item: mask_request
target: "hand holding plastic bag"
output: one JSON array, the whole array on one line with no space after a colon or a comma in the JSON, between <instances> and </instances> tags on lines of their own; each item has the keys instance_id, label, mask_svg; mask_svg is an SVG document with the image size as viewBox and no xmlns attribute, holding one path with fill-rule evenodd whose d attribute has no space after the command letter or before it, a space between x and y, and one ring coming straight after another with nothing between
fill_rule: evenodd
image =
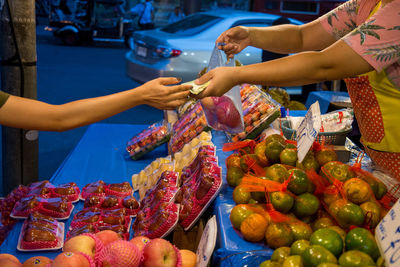
<instances>
[{"instance_id":1,"label":"hand holding plastic bag","mask_svg":"<svg viewBox=\"0 0 400 267\"><path fill-rule=\"evenodd\" d=\"M240 92L240 86L237 85L220 97L207 97L202 99L201 103L205 113L208 123L213 129L225 131L231 133L238 133L243 131L244 129L242 106ZM224 63L222 52L215 46L209 62L208 71L210 71L218 67L234 67L235 65L233 60Z\"/></svg>"}]
</instances>

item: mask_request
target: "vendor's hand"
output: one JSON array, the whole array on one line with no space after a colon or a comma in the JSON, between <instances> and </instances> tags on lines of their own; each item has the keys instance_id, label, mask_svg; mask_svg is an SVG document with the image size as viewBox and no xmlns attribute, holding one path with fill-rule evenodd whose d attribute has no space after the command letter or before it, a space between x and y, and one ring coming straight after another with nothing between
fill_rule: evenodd
<instances>
[{"instance_id":1,"label":"vendor's hand","mask_svg":"<svg viewBox=\"0 0 400 267\"><path fill-rule=\"evenodd\" d=\"M165 86L179 83L181 80L177 78L169 77L167 78L158 78L150 81L141 86L141 90L143 94L144 105L145 104L149 105L161 110L166 109L173 109L185 103L188 99L189 93L189 89L193 86L185 85Z\"/></svg>"},{"instance_id":2,"label":"vendor's hand","mask_svg":"<svg viewBox=\"0 0 400 267\"><path fill-rule=\"evenodd\" d=\"M224 32L217 38L216 42L218 46L219 49L223 50L226 54L228 58L233 58L234 55L240 52L245 48L250 45L250 38L249 29L246 27L242 26L238 26L233 28L232 28ZM224 44L225 45L220 45L220 44Z\"/></svg>"},{"instance_id":3,"label":"vendor's hand","mask_svg":"<svg viewBox=\"0 0 400 267\"><path fill-rule=\"evenodd\" d=\"M198 98L202 98L212 96L221 96L224 94L236 85L239 84L237 70L238 72L239 67L219 67L208 72L196 80L195 83L200 85L205 83L210 80L212 81L210 83L204 91L194 97Z\"/></svg>"}]
</instances>

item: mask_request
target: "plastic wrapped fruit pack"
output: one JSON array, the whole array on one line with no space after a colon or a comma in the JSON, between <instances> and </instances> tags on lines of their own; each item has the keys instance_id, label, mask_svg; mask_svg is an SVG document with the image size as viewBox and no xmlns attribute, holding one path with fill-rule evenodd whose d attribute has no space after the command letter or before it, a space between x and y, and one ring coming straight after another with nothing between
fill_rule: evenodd
<instances>
[{"instance_id":1,"label":"plastic wrapped fruit pack","mask_svg":"<svg viewBox=\"0 0 400 267\"><path fill-rule=\"evenodd\" d=\"M42 181L31 183L27 188L27 195L32 195L44 197L50 197L51 195L51 190L56 187L49 182L50 181L44 180L46 181Z\"/></svg>"},{"instance_id":2,"label":"plastic wrapped fruit pack","mask_svg":"<svg viewBox=\"0 0 400 267\"><path fill-rule=\"evenodd\" d=\"M53 197L64 197L68 199L68 201L73 202L79 201L79 197L80 191L79 187L73 182L72 182L64 184L55 186L55 187L50 189L51 195Z\"/></svg>"},{"instance_id":3,"label":"plastic wrapped fruit pack","mask_svg":"<svg viewBox=\"0 0 400 267\"><path fill-rule=\"evenodd\" d=\"M49 216L44 215L34 212L29 217L23 224L19 238L17 249L21 251L48 250L55 250L59 249L63 246L64 234L64 223L59 222L55 219Z\"/></svg>"},{"instance_id":4,"label":"plastic wrapped fruit pack","mask_svg":"<svg viewBox=\"0 0 400 267\"><path fill-rule=\"evenodd\" d=\"M77 213L72 221L70 226L70 230L67 234L67 238L84 233L95 233L106 229L115 231L122 237L125 239L129 239L129 231L131 220L131 218L127 209L123 208L107 209L107 210L95 207L85 208Z\"/></svg>"},{"instance_id":5,"label":"plastic wrapped fruit pack","mask_svg":"<svg viewBox=\"0 0 400 267\"><path fill-rule=\"evenodd\" d=\"M198 219L217 195L222 185L221 169L218 165L217 159L215 156L215 148L208 146L201 146L198 155L190 165L183 169L181 177L182 185L176 197L176 202L180 204L179 224L186 230L189 230L197 221Z\"/></svg>"},{"instance_id":6,"label":"plastic wrapped fruit pack","mask_svg":"<svg viewBox=\"0 0 400 267\"><path fill-rule=\"evenodd\" d=\"M171 159L171 155L166 157L157 159L147 166L138 174L134 174L132 177L132 184L135 191L138 190L141 199L149 188L150 190L156 183L162 172L169 170L170 171L174 171L174 164Z\"/></svg>"},{"instance_id":7,"label":"plastic wrapped fruit pack","mask_svg":"<svg viewBox=\"0 0 400 267\"><path fill-rule=\"evenodd\" d=\"M197 156L199 147L203 146L204 145L208 145L213 146L213 143L211 141L212 137L211 132L202 132L202 133L193 139L188 143L184 145L183 149L181 151L174 154L175 170L177 172L181 172L183 168L193 161L196 156Z\"/></svg>"},{"instance_id":8,"label":"plastic wrapped fruit pack","mask_svg":"<svg viewBox=\"0 0 400 267\"><path fill-rule=\"evenodd\" d=\"M178 178L178 173L171 171L164 171L154 187L146 192L146 194L141 202L141 209L137 215L133 227L135 236L144 234L153 238L165 236L168 233L175 227L178 221L179 205L172 203L178 190L177 186Z\"/></svg>"},{"instance_id":9,"label":"plastic wrapped fruit pack","mask_svg":"<svg viewBox=\"0 0 400 267\"><path fill-rule=\"evenodd\" d=\"M89 197L94 196L102 197L112 195L119 197L131 196L133 194L133 190L129 183L127 182L108 184L101 180L100 180L88 184L83 187L81 194L81 199L84 200Z\"/></svg>"},{"instance_id":10,"label":"plastic wrapped fruit pack","mask_svg":"<svg viewBox=\"0 0 400 267\"><path fill-rule=\"evenodd\" d=\"M71 202L69 202L67 198L58 198L60 197L52 198L44 198L36 196L30 196L23 198L18 202L17 202L10 216L17 219L26 218L33 212L37 212L41 214L53 217L61 220L68 219L74 207Z\"/></svg>"},{"instance_id":11,"label":"plastic wrapped fruit pack","mask_svg":"<svg viewBox=\"0 0 400 267\"><path fill-rule=\"evenodd\" d=\"M106 210L125 209L128 216L135 216L139 209L139 204L136 199L132 196L120 197L112 195L106 196L101 196L93 195L84 200L84 208L97 208L102 210Z\"/></svg>"},{"instance_id":12,"label":"plastic wrapped fruit pack","mask_svg":"<svg viewBox=\"0 0 400 267\"><path fill-rule=\"evenodd\" d=\"M232 136L232 141L236 142L237 141L247 139L254 139L266 128L276 119L280 116L280 111L279 113L280 105L274 102L270 96L262 92L258 87L254 85L250 85L246 84L241 87L241 95L243 114L244 123L245 127L245 131L238 134Z\"/></svg>"},{"instance_id":13,"label":"plastic wrapped fruit pack","mask_svg":"<svg viewBox=\"0 0 400 267\"><path fill-rule=\"evenodd\" d=\"M181 150L185 144L189 143L193 139L197 136L203 131L209 129L206 119L205 115L200 103L198 102L190 109L173 125L172 130L172 134L171 139L169 143L169 148L171 153L173 154Z\"/></svg>"},{"instance_id":14,"label":"plastic wrapped fruit pack","mask_svg":"<svg viewBox=\"0 0 400 267\"><path fill-rule=\"evenodd\" d=\"M163 121L153 124L133 137L131 139L127 144L126 149L130 157L134 160L138 159L158 146L169 141L170 136L170 132L168 130L167 123Z\"/></svg>"}]
</instances>

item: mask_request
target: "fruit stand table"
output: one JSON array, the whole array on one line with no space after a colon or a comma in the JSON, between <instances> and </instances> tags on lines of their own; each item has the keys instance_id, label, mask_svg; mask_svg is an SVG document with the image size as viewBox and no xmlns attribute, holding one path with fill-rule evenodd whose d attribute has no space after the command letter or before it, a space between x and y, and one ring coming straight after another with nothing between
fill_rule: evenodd
<instances>
[{"instance_id":1,"label":"fruit stand table","mask_svg":"<svg viewBox=\"0 0 400 267\"><path fill-rule=\"evenodd\" d=\"M137 173L158 157L165 156L167 152L166 146L161 146L151 152L138 161L134 161L128 158L125 149L127 141L134 135L145 129L148 125L101 124L100 124L92 124L88 129L78 144L67 157L49 181L56 185L74 181L78 185L80 189L90 182L96 181L101 179L107 183L118 183L126 181L131 181L132 174ZM33 256L42 255L53 259L61 251L55 251L51 252L47 251L21 252L17 250L17 243L23 220L20 220L11 231L6 239L0 247L0 253L7 253L15 255L22 262ZM67 232L74 214L83 208L83 201L78 201L75 205L73 212L68 220L64 221Z\"/></svg>"}]
</instances>

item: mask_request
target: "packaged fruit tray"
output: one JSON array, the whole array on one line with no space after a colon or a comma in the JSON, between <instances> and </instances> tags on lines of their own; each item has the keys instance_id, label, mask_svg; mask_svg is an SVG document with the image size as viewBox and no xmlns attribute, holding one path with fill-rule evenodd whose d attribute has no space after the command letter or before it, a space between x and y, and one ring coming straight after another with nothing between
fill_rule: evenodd
<instances>
[{"instance_id":1,"label":"packaged fruit tray","mask_svg":"<svg viewBox=\"0 0 400 267\"><path fill-rule=\"evenodd\" d=\"M126 149L131 159L136 160L140 158L147 153L151 151L157 147L169 141L170 137L170 133L168 129L166 121L161 121L151 125L147 128L139 133L139 134L132 137L130 141L128 141Z\"/></svg>"},{"instance_id":2,"label":"packaged fruit tray","mask_svg":"<svg viewBox=\"0 0 400 267\"><path fill-rule=\"evenodd\" d=\"M254 85L249 85L247 84L242 86L241 91L241 96L245 131L235 135L231 135L233 143L234 142L246 139L254 139L275 120L280 116L280 106L268 95L261 91L258 87Z\"/></svg>"},{"instance_id":3,"label":"packaged fruit tray","mask_svg":"<svg viewBox=\"0 0 400 267\"><path fill-rule=\"evenodd\" d=\"M182 117L173 125L172 130L172 135L169 144L169 149L172 154L178 152L188 143L202 132L205 131L210 130L203 110L199 101L195 105L188 109Z\"/></svg>"}]
</instances>

